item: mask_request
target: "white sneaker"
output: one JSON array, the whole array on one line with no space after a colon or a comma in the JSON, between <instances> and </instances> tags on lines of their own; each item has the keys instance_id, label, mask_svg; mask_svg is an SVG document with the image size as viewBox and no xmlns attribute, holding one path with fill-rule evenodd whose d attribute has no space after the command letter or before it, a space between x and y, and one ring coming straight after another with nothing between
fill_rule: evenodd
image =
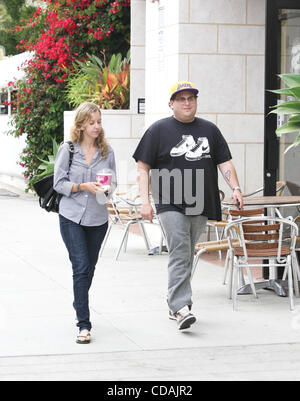
<instances>
[{"instance_id":1,"label":"white sneaker","mask_svg":"<svg viewBox=\"0 0 300 401\"><path fill-rule=\"evenodd\" d=\"M176 146L171 149L170 154L172 157L176 157L184 155L187 152L196 146L196 144L192 135L182 135L182 141L179 142Z\"/></svg>"},{"instance_id":2,"label":"white sneaker","mask_svg":"<svg viewBox=\"0 0 300 401\"><path fill-rule=\"evenodd\" d=\"M197 143L194 148L189 151L185 154L185 159L190 161L199 160L200 160L205 157L211 157L207 155L210 153L210 149L208 139L205 137L199 137L197 141Z\"/></svg>"},{"instance_id":3,"label":"white sneaker","mask_svg":"<svg viewBox=\"0 0 300 401\"><path fill-rule=\"evenodd\" d=\"M178 326L178 329L181 330L190 328L191 325L196 322L196 318L190 311L189 307L187 306L186 306L181 309L175 314Z\"/></svg>"}]
</instances>

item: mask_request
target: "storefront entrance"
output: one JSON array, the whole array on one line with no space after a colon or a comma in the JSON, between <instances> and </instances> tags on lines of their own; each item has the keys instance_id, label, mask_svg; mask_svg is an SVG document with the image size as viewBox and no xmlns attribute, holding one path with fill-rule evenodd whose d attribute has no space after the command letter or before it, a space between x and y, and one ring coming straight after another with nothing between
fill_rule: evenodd
<instances>
[{"instance_id":1,"label":"storefront entrance","mask_svg":"<svg viewBox=\"0 0 300 401\"><path fill-rule=\"evenodd\" d=\"M300 147L294 148L286 153L284 153L285 149L293 142L298 133L294 133L286 134L278 138L275 132L276 128L286 122L286 117L282 117L274 115L268 115L270 111L270 107L280 102L288 100L286 96L280 96L266 91L269 89L278 89L284 86L278 75L288 73L300 74L300 0L267 0L266 41L265 100L265 140L264 163L264 177L265 195L275 195L276 181L288 181L300 185Z\"/></svg>"}]
</instances>

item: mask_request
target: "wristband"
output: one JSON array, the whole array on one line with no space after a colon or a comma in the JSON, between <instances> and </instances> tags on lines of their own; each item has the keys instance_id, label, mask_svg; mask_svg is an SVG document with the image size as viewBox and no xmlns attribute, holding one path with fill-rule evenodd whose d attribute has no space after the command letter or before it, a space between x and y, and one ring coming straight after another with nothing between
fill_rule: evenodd
<instances>
[{"instance_id":1,"label":"wristband","mask_svg":"<svg viewBox=\"0 0 300 401\"><path fill-rule=\"evenodd\" d=\"M239 190L241 193L241 188L238 186L234 187L231 189L234 191L235 190Z\"/></svg>"},{"instance_id":2,"label":"wristband","mask_svg":"<svg viewBox=\"0 0 300 401\"><path fill-rule=\"evenodd\" d=\"M81 184L79 184L81 183L77 184L77 192L81 192L80 187Z\"/></svg>"}]
</instances>

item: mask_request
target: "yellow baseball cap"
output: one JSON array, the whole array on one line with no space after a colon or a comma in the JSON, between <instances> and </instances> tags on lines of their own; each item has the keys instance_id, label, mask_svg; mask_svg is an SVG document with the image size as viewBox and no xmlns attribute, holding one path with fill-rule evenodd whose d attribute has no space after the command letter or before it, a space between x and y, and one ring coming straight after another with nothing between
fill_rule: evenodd
<instances>
[{"instance_id":1,"label":"yellow baseball cap","mask_svg":"<svg viewBox=\"0 0 300 401\"><path fill-rule=\"evenodd\" d=\"M170 93L170 99L178 93L182 91L188 90L193 92L197 95L199 91L195 87L194 83L193 83L189 81L179 81L171 86Z\"/></svg>"}]
</instances>

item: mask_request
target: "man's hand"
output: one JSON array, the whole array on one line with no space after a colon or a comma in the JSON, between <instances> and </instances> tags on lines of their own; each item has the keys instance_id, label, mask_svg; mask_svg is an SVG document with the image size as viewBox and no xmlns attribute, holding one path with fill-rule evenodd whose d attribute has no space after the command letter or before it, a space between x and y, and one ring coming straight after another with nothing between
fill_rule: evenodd
<instances>
[{"instance_id":1,"label":"man's hand","mask_svg":"<svg viewBox=\"0 0 300 401\"><path fill-rule=\"evenodd\" d=\"M150 202L149 189L149 179L150 165L139 160L138 163L138 169L137 180L139 185L139 189L141 200L142 205L140 211L141 215L144 219L148 220L152 223L154 212Z\"/></svg>"},{"instance_id":2,"label":"man's hand","mask_svg":"<svg viewBox=\"0 0 300 401\"><path fill-rule=\"evenodd\" d=\"M147 204L143 204L140 210L141 215L145 220L149 220L152 224L154 212L152 207L150 203Z\"/></svg>"},{"instance_id":3,"label":"man's hand","mask_svg":"<svg viewBox=\"0 0 300 401\"><path fill-rule=\"evenodd\" d=\"M232 197L236 205L238 210L242 210L243 208L243 198L241 193L240 190L237 189L233 191Z\"/></svg>"}]
</instances>

